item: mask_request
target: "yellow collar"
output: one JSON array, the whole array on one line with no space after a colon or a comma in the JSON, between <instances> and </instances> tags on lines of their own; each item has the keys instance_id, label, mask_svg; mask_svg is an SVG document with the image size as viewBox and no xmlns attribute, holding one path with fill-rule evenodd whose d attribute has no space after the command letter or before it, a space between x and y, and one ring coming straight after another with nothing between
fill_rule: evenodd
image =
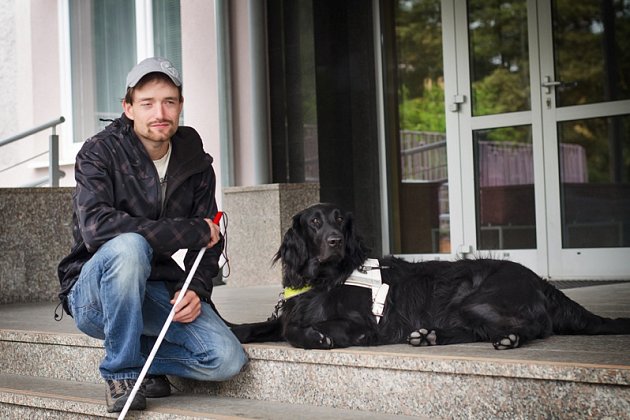
<instances>
[{"instance_id":1,"label":"yellow collar","mask_svg":"<svg viewBox=\"0 0 630 420\"><path fill-rule=\"evenodd\" d=\"M308 291L312 289L312 286L307 286L298 289L287 287L284 288L284 299L286 300L303 293Z\"/></svg>"}]
</instances>

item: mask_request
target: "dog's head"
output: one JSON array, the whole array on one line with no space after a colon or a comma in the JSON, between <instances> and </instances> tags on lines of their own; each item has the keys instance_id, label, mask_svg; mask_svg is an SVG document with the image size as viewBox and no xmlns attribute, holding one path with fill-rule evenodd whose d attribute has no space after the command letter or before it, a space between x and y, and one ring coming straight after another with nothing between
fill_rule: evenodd
<instances>
[{"instance_id":1,"label":"dog's head","mask_svg":"<svg viewBox=\"0 0 630 420\"><path fill-rule=\"evenodd\" d=\"M297 288L320 285L331 286L344 281L347 276L365 260L367 251L360 238L355 232L351 213L345 213L333 204L320 203L309 207L294 215L292 225L285 234L281 245L273 261L281 260L283 268L283 286Z\"/></svg>"}]
</instances>

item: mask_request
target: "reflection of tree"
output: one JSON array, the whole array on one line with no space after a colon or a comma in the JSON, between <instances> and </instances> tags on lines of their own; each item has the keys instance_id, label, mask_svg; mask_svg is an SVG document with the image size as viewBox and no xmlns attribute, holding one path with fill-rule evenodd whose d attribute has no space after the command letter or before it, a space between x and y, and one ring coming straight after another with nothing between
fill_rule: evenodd
<instances>
[{"instance_id":1,"label":"reflection of tree","mask_svg":"<svg viewBox=\"0 0 630 420\"><path fill-rule=\"evenodd\" d=\"M444 106L441 9L439 0L399 0L396 14L396 43L398 58L399 98L400 106L400 129L445 132Z\"/></svg>"},{"instance_id":2,"label":"reflection of tree","mask_svg":"<svg viewBox=\"0 0 630 420\"><path fill-rule=\"evenodd\" d=\"M473 115L486 115L507 112L530 110L528 39L526 2L521 0L506 1L488 0L468 1L468 18L472 87Z\"/></svg>"},{"instance_id":3,"label":"reflection of tree","mask_svg":"<svg viewBox=\"0 0 630 420\"><path fill-rule=\"evenodd\" d=\"M554 1L554 59L556 66L556 79L565 82L577 82L580 89L559 89L558 106L585 104L590 99L601 94L603 64L601 54L601 32L602 24L599 11L599 3L594 1L582 2Z\"/></svg>"},{"instance_id":4,"label":"reflection of tree","mask_svg":"<svg viewBox=\"0 0 630 420\"><path fill-rule=\"evenodd\" d=\"M526 10L524 1L470 1L471 55L473 71L473 84L475 115L484 115L529 109L529 67L527 49ZM396 19L400 112L400 129L445 132L441 19L439 0L400 0L398 4Z\"/></svg>"},{"instance_id":5,"label":"reflection of tree","mask_svg":"<svg viewBox=\"0 0 630 420\"><path fill-rule=\"evenodd\" d=\"M630 5L627 1L613 0L589 1L559 1L553 1L554 9L554 51L557 75L556 79L565 82L577 82L577 88L560 90L559 106L573 105L628 98L630 90L630 51L627 47L627 41L630 37Z\"/></svg>"},{"instance_id":6,"label":"reflection of tree","mask_svg":"<svg viewBox=\"0 0 630 420\"><path fill-rule=\"evenodd\" d=\"M478 82L473 83L473 90L475 93L475 115L485 115L505 113L529 108L529 89L523 89L523 85L519 74L512 72L502 67L497 67L489 74Z\"/></svg>"},{"instance_id":7,"label":"reflection of tree","mask_svg":"<svg viewBox=\"0 0 630 420\"><path fill-rule=\"evenodd\" d=\"M573 86L556 87L557 106L575 105L630 98L630 48L626 48L630 35L630 2L621 0L552 0L553 46L556 69L555 80L578 83ZM467 5L470 49L473 115L490 115L531 109L528 39L527 2L523 0L468 0ZM445 133L442 46L442 30L439 0L398 0L396 12L396 44L398 61L399 103L400 129ZM627 119L613 118L576 121L564 124L559 135L563 143L579 144L587 150L590 181L630 180L630 150ZM523 140L518 129L506 128L499 133L490 133L488 140L518 142Z\"/></svg>"},{"instance_id":8,"label":"reflection of tree","mask_svg":"<svg viewBox=\"0 0 630 420\"><path fill-rule=\"evenodd\" d=\"M630 37L630 3L621 0L579 1L581 2L554 0L554 58L556 65L556 79L565 82L576 82L574 86L557 88L557 106L568 106L626 99L630 98L630 50L627 46L627 41ZM562 142L582 145L587 151L588 160L589 180L594 183L623 182L630 180L630 139L628 133L627 118L617 118L581 120L564 123L559 127L559 138Z\"/></svg>"},{"instance_id":9,"label":"reflection of tree","mask_svg":"<svg viewBox=\"0 0 630 420\"><path fill-rule=\"evenodd\" d=\"M444 90L442 78L437 84L428 79L424 82L424 92L423 96L402 101L400 105L401 130L425 131L432 132L446 133L444 110ZM403 97L407 97L406 93L407 87L402 85Z\"/></svg>"}]
</instances>

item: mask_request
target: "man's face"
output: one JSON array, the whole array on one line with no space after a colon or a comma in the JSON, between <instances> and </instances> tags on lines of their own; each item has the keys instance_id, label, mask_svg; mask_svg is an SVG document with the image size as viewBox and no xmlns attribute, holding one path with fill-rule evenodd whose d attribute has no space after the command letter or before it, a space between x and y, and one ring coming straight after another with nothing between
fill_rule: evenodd
<instances>
[{"instance_id":1,"label":"man's face","mask_svg":"<svg viewBox=\"0 0 630 420\"><path fill-rule=\"evenodd\" d=\"M178 128L180 114L182 110L183 103L180 99L179 91L176 86L162 79L154 79L133 90L133 104L123 101L124 112L128 118L134 121L134 130L140 139L146 147L159 147L159 143L167 143Z\"/></svg>"}]
</instances>

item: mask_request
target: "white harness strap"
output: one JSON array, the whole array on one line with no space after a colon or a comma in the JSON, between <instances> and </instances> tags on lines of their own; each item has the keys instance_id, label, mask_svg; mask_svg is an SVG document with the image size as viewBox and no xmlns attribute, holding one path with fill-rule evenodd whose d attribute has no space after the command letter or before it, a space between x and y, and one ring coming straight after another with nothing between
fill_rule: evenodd
<instances>
[{"instance_id":1,"label":"white harness strap","mask_svg":"<svg viewBox=\"0 0 630 420\"><path fill-rule=\"evenodd\" d=\"M367 288L371 289L372 295L372 312L376 319L376 322L379 323L383 315L386 299L389 289L389 284L382 283L379 260L375 259L366 259L362 266L355 270L351 275L344 283L346 285Z\"/></svg>"}]
</instances>

